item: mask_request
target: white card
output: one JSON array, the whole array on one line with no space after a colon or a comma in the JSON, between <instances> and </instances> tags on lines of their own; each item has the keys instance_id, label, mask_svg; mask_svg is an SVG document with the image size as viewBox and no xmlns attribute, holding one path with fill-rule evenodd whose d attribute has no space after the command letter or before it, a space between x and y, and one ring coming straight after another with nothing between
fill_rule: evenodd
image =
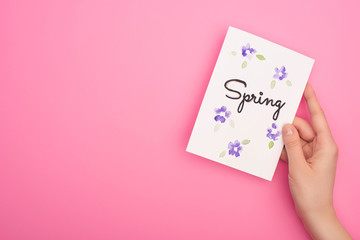
<instances>
[{"instance_id":1,"label":"white card","mask_svg":"<svg viewBox=\"0 0 360 240\"><path fill-rule=\"evenodd\" d=\"M279 159L283 145L281 130L284 125L293 121L313 65L315 60L261 38L235 28L229 27L201 106L187 147L187 151L234 168L271 181Z\"/></svg>"}]
</instances>

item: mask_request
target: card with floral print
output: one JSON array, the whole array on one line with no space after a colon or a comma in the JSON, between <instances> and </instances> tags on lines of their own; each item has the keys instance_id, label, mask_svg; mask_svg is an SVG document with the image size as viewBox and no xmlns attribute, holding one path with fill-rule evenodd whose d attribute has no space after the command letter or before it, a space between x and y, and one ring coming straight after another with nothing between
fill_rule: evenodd
<instances>
[{"instance_id":1,"label":"card with floral print","mask_svg":"<svg viewBox=\"0 0 360 240\"><path fill-rule=\"evenodd\" d=\"M187 151L262 178L271 181L273 177L283 146L281 131L284 124L292 122L294 118L313 65L314 60L298 53L264 39L235 28L229 27L202 103L187 147Z\"/></svg>"}]
</instances>

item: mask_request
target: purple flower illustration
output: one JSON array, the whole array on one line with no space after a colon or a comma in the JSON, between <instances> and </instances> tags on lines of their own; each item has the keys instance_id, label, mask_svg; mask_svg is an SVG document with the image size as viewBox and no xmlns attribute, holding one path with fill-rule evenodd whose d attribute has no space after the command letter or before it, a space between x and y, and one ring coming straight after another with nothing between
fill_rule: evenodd
<instances>
[{"instance_id":1,"label":"purple flower illustration","mask_svg":"<svg viewBox=\"0 0 360 240\"><path fill-rule=\"evenodd\" d=\"M278 140L278 138L280 135L280 131L276 131L277 127L275 123L273 123L272 126L272 128L267 129L268 132L266 136L270 139L274 141ZM273 132L274 129L274 132L277 132L275 133L273 133Z\"/></svg>"},{"instance_id":2,"label":"purple flower illustration","mask_svg":"<svg viewBox=\"0 0 360 240\"><path fill-rule=\"evenodd\" d=\"M257 52L256 51L254 48L251 48L249 43L247 43L247 45L242 47L242 56L244 57L248 57L246 58L251 59L253 54Z\"/></svg>"},{"instance_id":3,"label":"purple flower illustration","mask_svg":"<svg viewBox=\"0 0 360 240\"><path fill-rule=\"evenodd\" d=\"M241 146L239 141L237 140L235 140L234 143L230 142L229 141L228 147L229 151L229 155L235 155L235 157L239 157L240 155L241 150L242 152L243 147Z\"/></svg>"},{"instance_id":4,"label":"purple flower illustration","mask_svg":"<svg viewBox=\"0 0 360 240\"><path fill-rule=\"evenodd\" d=\"M215 108L215 113L217 114L214 118L215 121L221 121L219 122L223 123L227 120L226 119L230 117L231 113L231 112L226 110L228 109L224 106L220 107L222 108Z\"/></svg>"},{"instance_id":5,"label":"purple flower illustration","mask_svg":"<svg viewBox=\"0 0 360 240\"><path fill-rule=\"evenodd\" d=\"M267 128L267 133L266 137L268 137L271 141L270 140L268 147L269 145L269 149L271 149L274 145L274 141L277 141L280 135L280 131L278 130L277 129L277 125L274 123L272 123L272 127L268 129Z\"/></svg>"},{"instance_id":6,"label":"purple flower illustration","mask_svg":"<svg viewBox=\"0 0 360 240\"><path fill-rule=\"evenodd\" d=\"M288 73L286 73L286 69L285 66L283 66L279 69L277 66L275 69L275 73L273 77L273 78L277 79L282 80L287 77Z\"/></svg>"},{"instance_id":7,"label":"purple flower illustration","mask_svg":"<svg viewBox=\"0 0 360 240\"><path fill-rule=\"evenodd\" d=\"M277 66L275 69L275 74L273 76L274 79L277 79L281 81L288 77L288 72L287 74L285 66L283 66L279 69ZM273 89L274 89L276 84L276 80L272 80L270 84L270 88ZM292 85L292 83L288 78L285 82L287 86L291 87Z\"/></svg>"},{"instance_id":8,"label":"purple flower illustration","mask_svg":"<svg viewBox=\"0 0 360 240\"><path fill-rule=\"evenodd\" d=\"M249 139L245 139L241 141L241 143L240 145L240 141L236 140L235 139L234 143L230 141L228 145L228 153L231 157L233 154L236 158L240 156L240 152L243 150L243 146L241 146L241 144L244 145L246 145L250 143L250 141ZM227 152L227 149L224 149L219 155L220 158L226 157L225 156Z\"/></svg>"},{"instance_id":9,"label":"purple flower illustration","mask_svg":"<svg viewBox=\"0 0 360 240\"><path fill-rule=\"evenodd\" d=\"M257 50L251 47L249 42L246 45L242 46L241 50L241 54L244 59L241 65L241 68L244 69L247 67L248 63L249 62L246 62L251 60L253 56L256 56L257 59L261 61L262 61L266 60L264 56L260 54L256 54L257 52ZM236 57L237 53L236 51L232 51L231 54Z\"/></svg>"}]
</instances>

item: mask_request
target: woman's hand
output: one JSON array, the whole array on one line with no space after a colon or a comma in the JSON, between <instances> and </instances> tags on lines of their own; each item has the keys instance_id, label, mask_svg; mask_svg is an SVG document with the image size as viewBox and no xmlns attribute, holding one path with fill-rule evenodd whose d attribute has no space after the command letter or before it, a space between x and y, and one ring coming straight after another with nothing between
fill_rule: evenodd
<instances>
[{"instance_id":1,"label":"woman's hand","mask_svg":"<svg viewBox=\"0 0 360 240\"><path fill-rule=\"evenodd\" d=\"M302 220L307 230L313 239L352 239L337 219L333 206L333 188L335 179L336 167L338 156L338 148L332 136L323 111L310 84L307 84L304 95L310 114L312 125L300 118L295 117L293 125L288 124L283 127L283 138L285 145L280 158L289 162L289 183L290 189L295 205L297 213Z\"/></svg>"}]
</instances>

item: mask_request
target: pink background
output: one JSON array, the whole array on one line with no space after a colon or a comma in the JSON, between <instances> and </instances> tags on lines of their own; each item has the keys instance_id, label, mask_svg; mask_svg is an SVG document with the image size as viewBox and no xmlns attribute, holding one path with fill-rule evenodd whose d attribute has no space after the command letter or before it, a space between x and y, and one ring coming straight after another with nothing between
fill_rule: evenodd
<instances>
[{"instance_id":1,"label":"pink background","mask_svg":"<svg viewBox=\"0 0 360 240\"><path fill-rule=\"evenodd\" d=\"M234 26L316 59L310 80L324 109L340 151L334 195L335 206L339 217L353 237L359 238L360 196L359 186L360 178L359 124L360 120L358 94L360 86L359 69L360 60L359 5L357 0L349 1L278 0L270 1L134 1L18 1L10 0L0 2L0 239L305 239L309 238L295 212L288 188L286 163L280 162L272 182L267 181L185 152L187 143L228 26ZM297 115L308 118L303 100Z\"/></svg>"}]
</instances>

